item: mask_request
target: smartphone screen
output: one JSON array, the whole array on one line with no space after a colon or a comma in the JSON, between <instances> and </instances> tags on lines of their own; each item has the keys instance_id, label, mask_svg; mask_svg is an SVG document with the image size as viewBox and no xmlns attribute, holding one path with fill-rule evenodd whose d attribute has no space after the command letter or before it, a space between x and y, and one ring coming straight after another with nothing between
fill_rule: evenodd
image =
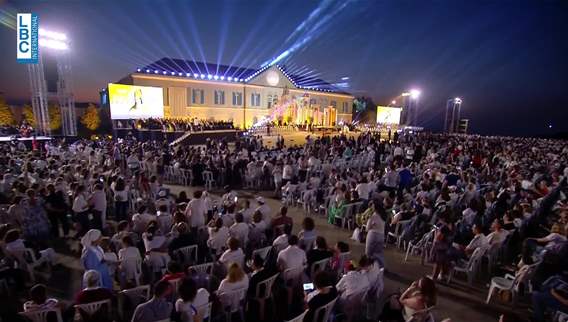
<instances>
[{"instance_id":1,"label":"smartphone screen","mask_svg":"<svg viewBox=\"0 0 568 322\"><path fill-rule=\"evenodd\" d=\"M309 292L313 290L314 288L314 287L313 283L306 283L302 285L304 286L303 287L304 291Z\"/></svg>"}]
</instances>

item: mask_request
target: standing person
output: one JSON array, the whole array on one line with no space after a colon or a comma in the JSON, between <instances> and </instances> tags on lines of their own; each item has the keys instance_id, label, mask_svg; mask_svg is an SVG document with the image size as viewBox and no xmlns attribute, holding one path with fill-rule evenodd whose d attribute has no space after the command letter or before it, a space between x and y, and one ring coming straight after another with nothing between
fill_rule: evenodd
<instances>
[{"instance_id":1,"label":"standing person","mask_svg":"<svg viewBox=\"0 0 568 322\"><path fill-rule=\"evenodd\" d=\"M102 235L100 231L95 229L90 229L81 239L81 243L83 247L81 258L82 265L86 271L91 270L95 270L100 274L101 280L101 285L105 288L112 290L112 281L110 275L109 269L104 260L104 252L99 245Z\"/></svg>"},{"instance_id":2,"label":"standing person","mask_svg":"<svg viewBox=\"0 0 568 322\"><path fill-rule=\"evenodd\" d=\"M369 259L378 261L380 267L385 267L384 256L385 224L386 218L387 220L386 212L378 200L374 200L374 212L368 220L366 226L367 233L365 253Z\"/></svg>"},{"instance_id":3,"label":"standing person","mask_svg":"<svg viewBox=\"0 0 568 322\"><path fill-rule=\"evenodd\" d=\"M127 220L127 215L129 203L128 190L124 178L119 177L116 182L111 185L111 188L114 194L115 208L115 221Z\"/></svg>"},{"instance_id":4,"label":"standing person","mask_svg":"<svg viewBox=\"0 0 568 322\"><path fill-rule=\"evenodd\" d=\"M41 244L48 240L50 232L48 219L41 202L36 196L36 192L29 188L26 192L27 198L25 201L25 206L26 210L23 219L23 223L22 227L25 239L31 241L36 241Z\"/></svg>"},{"instance_id":5,"label":"standing person","mask_svg":"<svg viewBox=\"0 0 568 322\"><path fill-rule=\"evenodd\" d=\"M106 221L106 212L107 204L106 195L103 190L103 186L100 182L95 184L94 190L89 199L89 203L92 208L91 210L93 218L92 221L93 228L97 229L102 230L104 225Z\"/></svg>"},{"instance_id":6,"label":"standing person","mask_svg":"<svg viewBox=\"0 0 568 322\"><path fill-rule=\"evenodd\" d=\"M85 186L81 185L77 186L73 200L72 210L74 211L75 220L79 226L77 230L78 230L77 237L81 237L88 231L90 227L89 212L89 208L86 196L85 197L86 191Z\"/></svg>"},{"instance_id":7,"label":"standing person","mask_svg":"<svg viewBox=\"0 0 568 322\"><path fill-rule=\"evenodd\" d=\"M47 211L48 217L51 223L51 233L53 237L58 238L59 236L59 224L60 222L63 230L63 236L66 237L69 233L69 224L67 218L67 209L68 207L65 201L65 197L62 191L56 191L54 184L49 184L47 187L48 194L45 200L45 204Z\"/></svg>"},{"instance_id":8,"label":"standing person","mask_svg":"<svg viewBox=\"0 0 568 322\"><path fill-rule=\"evenodd\" d=\"M193 198L187 205L185 212L192 234L197 234L198 229L205 226L205 216L207 212L206 206L203 197L203 191L198 190L193 193Z\"/></svg>"}]
</instances>

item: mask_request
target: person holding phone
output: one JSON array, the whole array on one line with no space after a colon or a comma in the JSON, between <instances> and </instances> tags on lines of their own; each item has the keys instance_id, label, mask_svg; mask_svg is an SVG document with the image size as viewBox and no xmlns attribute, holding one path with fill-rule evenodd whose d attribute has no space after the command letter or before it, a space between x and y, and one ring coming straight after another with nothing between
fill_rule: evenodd
<instances>
[{"instance_id":1,"label":"person holding phone","mask_svg":"<svg viewBox=\"0 0 568 322\"><path fill-rule=\"evenodd\" d=\"M319 271L314 277L313 282L315 290L306 294L305 299L305 305L307 309L307 312L304 318L304 321L309 322L313 321L315 311L320 308L324 306L336 298L337 298L338 294L337 289L333 285L331 276L327 272L323 271Z\"/></svg>"}]
</instances>

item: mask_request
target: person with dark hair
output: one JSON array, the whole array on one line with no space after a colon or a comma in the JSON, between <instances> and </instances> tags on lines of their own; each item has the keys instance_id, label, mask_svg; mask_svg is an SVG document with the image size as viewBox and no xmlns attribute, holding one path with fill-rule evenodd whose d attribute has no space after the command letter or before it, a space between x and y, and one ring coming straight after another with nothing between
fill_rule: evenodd
<instances>
[{"instance_id":1,"label":"person with dark hair","mask_svg":"<svg viewBox=\"0 0 568 322\"><path fill-rule=\"evenodd\" d=\"M427 277L422 277L422 278L412 283L410 287L403 292L400 296L393 295L394 298L386 302L382 312L379 318L380 321L398 321L402 322L407 321L421 312L436 305L437 297L437 292L435 282L431 279Z\"/></svg>"},{"instance_id":2,"label":"person with dark hair","mask_svg":"<svg viewBox=\"0 0 568 322\"><path fill-rule=\"evenodd\" d=\"M223 248L229 237L229 232L228 228L223 225L223 220L220 218L215 218L210 221L208 225L209 237L207 241L207 246L214 250L217 255L221 254Z\"/></svg>"},{"instance_id":3,"label":"person with dark hair","mask_svg":"<svg viewBox=\"0 0 568 322\"><path fill-rule=\"evenodd\" d=\"M315 248L307 251L307 262L309 267L313 263L333 256L333 254L328 247L327 243L325 238L321 236L317 236L315 242Z\"/></svg>"},{"instance_id":4,"label":"person with dark hair","mask_svg":"<svg viewBox=\"0 0 568 322\"><path fill-rule=\"evenodd\" d=\"M69 233L69 224L67 218L67 211L68 207L65 200L65 194L61 191L56 191L54 184L48 184L47 187L48 194L45 198L45 205L49 219L51 223L51 232L52 236L58 238L60 234L59 231L59 225L60 223L63 230L63 236L66 237Z\"/></svg>"},{"instance_id":5,"label":"person with dark hair","mask_svg":"<svg viewBox=\"0 0 568 322\"><path fill-rule=\"evenodd\" d=\"M198 244L197 243L196 238L189 232L188 225L184 222L180 222L174 226L175 231L177 232L177 236L172 239L168 246L168 252L171 257L174 257L174 251L180 248Z\"/></svg>"},{"instance_id":6,"label":"person with dark hair","mask_svg":"<svg viewBox=\"0 0 568 322\"><path fill-rule=\"evenodd\" d=\"M201 306L206 305L209 301L209 293L205 288L198 289L195 281L186 277L181 283L178 288L178 295L179 297L175 303L175 311L179 314L181 322L200 322L209 317L201 314L207 313L207 309L200 312L198 310Z\"/></svg>"},{"instance_id":7,"label":"person with dark hair","mask_svg":"<svg viewBox=\"0 0 568 322\"><path fill-rule=\"evenodd\" d=\"M150 300L137 306L131 321L134 322L154 322L164 320L170 318L172 311L172 304L166 299L172 290L172 287L168 281L162 281L155 283L153 296Z\"/></svg>"},{"instance_id":8,"label":"person with dark hair","mask_svg":"<svg viewBox=\"0 0 568 322\"><path fill-rule=\"evenodd\" d=\"M247 293L249 298L253 298L255 296L256 292L257 285L261 282L272 276L274 272L272 272L268 269L264 267L264 260L258 253L251 260L250 268L252 269L252 273L250 274L249 287ZM261 292L264 290L260 290Z\"/></svg>"},{"instance_id":9,"label":"person with dark hair","mask_svg":"<svg viewBox=\"0 0 568 322\"><path fill-rule=\"evenodd\" d=\"M374 213L368 220L366 224L366 229L367 233L366 242L365 253L369 259L378 261L378 262L381 267L385 267L384 255L385 225L387 217L386 212L378 200L374 200L373 203Z\"/></svg>"},{"instance_id":10,"label":"person with dark hair","mask_svg":"<svg viewBox=\"0 0 568 322\"><path fill-rule=\"evenodd\" d=\"M117 181L111 184L111 190L113 191L115 206L115 217L116 221L119 221L127 219L127 214L129 202L129 192L128 187L125 182L124 178L120 177Z\"/></svg>"},{"instance_id":11,"label":"person with dark hair","mask_svg":"<svg viewBox=\"0 0 568 322\"><path fill-rule=\"evenodd\" d=\"M231 236L232 237L238 239L244 247L247 245L249 230L249 226L245 223L244 222L244 217L242 213L237 213L235 216L235 223L229 228L229 232Z\"/></svg>"},{"instance_id":12,"label":"person with dark hair","mask_svg":"<svg viewBox=\"0 0 568 322\"><path fill-rule=\"evenodd\" d=\"M314 290L306 295L305 301L307 308L307 312L305 316L303 321L308 322L314 321L314 315L316 310L324 306L333 300L337 298L338 294L337 290L333 285L332 279L328 272L322 271L318 271L313 278ZM315 317L322 321L323 317Z\"/></svg>"},{"instance_id":13,"label":"person with dark hair","mask_svg":"<svg viewBox=\"0 0 568 322\"><path fill-rule=\"evenodd\" d=\"M23 308L25 313L26 312L44 310L54 309L58 307L63 308L64 306L56 299L47 297L47 289L45 285L41 284L35 284L30 290L30 300L24 303Z\"/></svg>"},{"instance_id":14,"label":"person with dark hair","mask_svg":"<svg viewBox=\"0 0 568 322\"><path fill-rule=\"evenodd\" d=\"M236 263L240 265L238 266L244 267L244 262L245 256L243 251L240 247L240 241L233 237L232 237L227 240L228 249L223 253L219 259L221 263L225 264L226 267L230 267L231 263Z\"/></svg>"},{"instance_id":15,"label":"person with dark hair","mask_svg":"<svg viewBox=\"0 0 568 322\"><path fill-rule=\"evenodd\" d=\"M271 223L271 227L276 227L284 225L287 226L293 226L293 220L292 218L287 216L288 209L285 205L280 208L279 214L275 217L273 218Z\"/></svg>"},{"instance_id":16,"label":"person with dark hair","mask_svg":"<svg viewBox=\"0 0 568 322\"><path fill-rule=\"evenodd\" d=\"M296 235L291 235L288 240L288 246L278 254L277 260L277 264L281 271L285 271L286 269L306 267L307 262L306 252L298 247L298 243L299 239Z\"/></svg>"}]
</instances>

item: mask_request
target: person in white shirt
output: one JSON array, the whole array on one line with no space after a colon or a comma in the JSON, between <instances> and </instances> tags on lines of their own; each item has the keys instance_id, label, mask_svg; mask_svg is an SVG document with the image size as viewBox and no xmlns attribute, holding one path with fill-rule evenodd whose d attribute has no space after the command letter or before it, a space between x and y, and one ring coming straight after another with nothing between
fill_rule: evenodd
<instances>
[{"instance_id":1,"label":"person in white shirt","mask_svg":"<svg viewBox=\"0 0 568 322\"><path fill-rule=\"evenodd\" d=\"M236 263L232 263L228 269L227 275L221 282L218 288L217 293L219 297L220 302L225 306L231 305L235 302L232 301L239 301L243 299L246 295L249 285L249 279L240 266ZM234 297L224 296L224 292L225 293L237 290L244 290L242 298L235 299Z\"/></svg>"},{"instance_id":2,"label":"person in white shirt","mask_svg":"<svg viewBox=\"0 0 568 322\"><path fill-rule=\"evenodd\" d=\"M240 265L238 266L244 267L244 261L245 257L244 253L240 247L240 243L238 239L232 237L227 240L227 245L228 249L223 253L219 259L220 262L224 264L228 268L232 263L236 263Z\"/></svg>"},{"instance_id":3,"label":"person in white shirt","mask_svg":"<svg viewBox=\"0 0 568 322\"><path fill-rule=\"evenodd\" d=\"M147 229L145 233L142 234L142 239L145 247L146 255L146 260L147 262L153 270L153 272L158 272L165 268L169 262L170 258L167 252L166 243L166 237L161 235L157 235L158 229L157 225L150 225Z\"/></svg>"},{"instance_id":4,"label":"person in white shirt","mask_svg":"<svg viewBox=\"0 0 568 322\"><path fill-rule=\"evenodd\" d=\"M160 205L156 217L161 233L165 234L171 231L171 229L173 221L172 215L167 211L167 206L165 205Z\"/></svg>"},{"instance_id":5,"label":"person in white shirt","mask_svg":"<svg viewBox=\"0 0 568 322\"><path fill-rule=\"evenodd\" d=\"M271 208L267 205L263 197L257 197L256 200L258 204L258 206L256 209L256 211L260 211L262 215L264 221L268 224L270 221L271 212Z\"/></svg>"},{"instance_id":6,"label":"person in white shirt","mask_svg":"<svg viewBox=\"0 0 568 322\"><path fill-rule=\"evenodd\" d=\"M337 291L340 293L340 305L346 305L349 297L357 294L361 294L369 289L369 281L366 275L359 271L355 269L354 265L350 264L347 272L339 281L336 286Z\"/></svg>"},{"instance_id":7,"label":"person in white shirt","mask_svg":"<svg viewBox=\"0 0 568 322\"><path fill-rule=\"evenodd\" d=\"M251 222L252 216L254 212L250 205L250 199L249 201L248 199L244 201L244 205L240 212L243 216L243 222L247 224L248 224Z\"/></svg>"},{"instance_id":8,"label":"person in white shirt","mask_svg":"<svg viewBox=\"0 0 568 322\"><path fill-rule=\"evenodd\" d=\"M294 175L294 171L293 168L287 160L283 168L282 179L282 184L285 185L286 185L287 182L291 181Z\"/></svg>"},{"instance_id":9,"label":"person in white shirt","mask_svg":"<svg viewBox=\"0 0 568 322\"><path fill-rule=\"evenodd\" d=\"M502 229L502 225L499 219L495 219L492 224L491 227L492 232L487 236L487 240L489 244L489 245L500 244L504 241L507 236L509 232L505 230Z\"/></svg>"},{"instance_id":10,"label":"person in white shirt","mask_svg":"<svg viewBox=\"0 0 568 322\"><path fill-rule=\"evenodd\" d=\"M368 200L370 192L368 182L367 184L367 180L364 176L361 180L361 182L356 186L355 191L357 191L358 194L360 198L364 200Z\"/></svg>"},{"instance_id":11,"label":"person in white shirt","mask_svg":"<svg viewBox=\"0 0 568 322\"><path fill-rule=\"evenodd\" d=\"M90 229L90 221L88 212L89 208L86 196L86 191L85 186L79 185L76 190L74 199L73 200L72 209L75 214L78 223L80 227L78 233L79 237L83 235Z\"/></svg>"},{"instance_id":12,"label":"person in white shirt","mask_svg":"<svg viewBox=\"0 0 568 322\"><path fill-rule=\"evenodd\" d=\"M153 215L147 212L147 207L143 205L138 208L138 209L137 213L133 215L132 219L133 225L133 232L140 234L142 234L146 229L148 224L152 221L156 219L156 216Z\"/></svg>"},{"instance_id":13,"label":"person in white shirt","mask_svg":"<svg viewBox=\"0 0 568 322\"><path fill-rule=\"evenodd\" d=\"M248 225L244 222L244 217L242 213L237 213L235 216L235 222L229 229L230 235L235 238L239 240L245 249L247 244L248 239L249 229Z\"/></svg>"},{"instance_id":14,"label":"person in white shirt","mask_svg":"<svg viewBox=\"0 0 568 322\"><path fill-rule=\"evenodd\" d=\"M198 190L194 192L193 197L194 197L187 205L185 212L186 217L188 218L189 226L193 229L199 228L205 226L205 216L207 212L206 206L202 198L203 192Z\"/></svg>"},{"instance_id":15,"label":"person in white shirt","mask_svg":"<svg viewBox=\"0 0 568 322\"><path fill-rule=\"evenodd\" d=\"M217 255L221 253L226 242L230 236L228 228L223 225L223 220L220 218L215 218L210 222L208 227L209 237L207 241L207 245L214 250Z\"/></svg>"},{"instance_id":16,"label":"person in white shirt","mask_svg":"<svg viewBox=\"0 0 568 322\"><path fill-rule=\"evenodd\" d=\"M103 189L103 183L99 182L94 186L94 190L89 199L89 204L92 208L91 210L93 217L93 227L97 229L102 230L106 222L106 213L107 203L106 194Z\"/></svg>"},{"instance_id":17,"label":"person in white shirt","mask_svg":"<svg viewBox=\"0 0 568 322\"><path fill-rule=\"evenodd\" d=\"M187 278L183 279L178 289L178 295L179 297L175 303L175 309L180 315L181 322L200 322L209 317L207 314L207 310L199 310L209 303L209 292L203 288L197 289L197 283L192 279Z\"/></svg>"},{"instance_id":18,"label":"person in white shirt","mask_svg":"<svg viewBox=\"0 0 568 322\"><path fill-rule=\"evenodd\" d=\"M278 254L277 261L278 266L281 271L285 271L286 269L306 267L307 261L306 252L298 247L298 237L294 235L289 237L288 242L289 246L287 247Z\"/></svg>"},{"instance_id":19,"label":"person in white shirt","mask_svg":"<svg viewBox=\"0 0 568 322\"><path fill-rule=\"evenodd\" d=\"M384 209L378 200L375 200L374 205L374 211L373 215L369 218L366 225L367 235L366 242L365 253L369 259L378 261L379 265L384 268L384 237L385 227L386 213Z\"/></svg>"}]
</instances>

